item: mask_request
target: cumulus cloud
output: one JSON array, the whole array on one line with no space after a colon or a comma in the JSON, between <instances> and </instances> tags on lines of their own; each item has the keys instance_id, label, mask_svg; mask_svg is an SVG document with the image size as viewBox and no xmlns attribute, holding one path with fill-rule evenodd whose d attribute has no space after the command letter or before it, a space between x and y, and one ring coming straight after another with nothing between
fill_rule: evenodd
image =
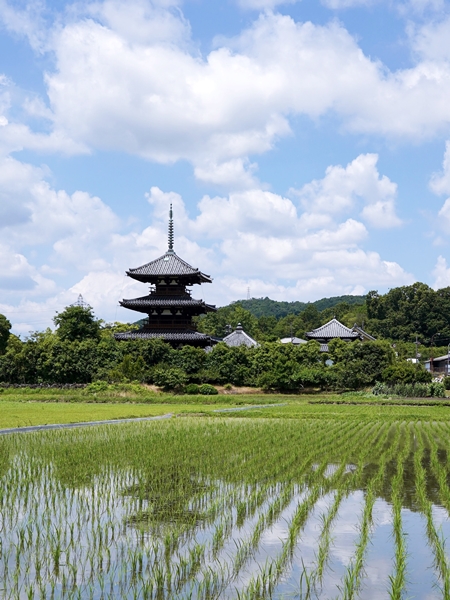
<instances>
[{"instance_id":1,"label":"cumulus cloud","mask_svg":"<svg viewBox=\"0 0 450 600\"><path fill-rule=\"evenodd\" d=\"M365 205L361 213L364 220L374 227L387 228L401 225L401 220L395 215L395 199L397 192L397 185L384 175L380 176L377 168L378 154L367 154L359 156L345 167L339 166L331 166L327 168L325 177L321 180L315 180L307 184L299 190L291 190L291 193L299 197L301 203L308 213L337 214L354 209L358 201Z\"/></svg>"},{"instance_id":2,"label":"cumulus cloud","mask_svg":"<svg viewBox=\"0 0 450 600\"><path fill-rule=\"evenodd\" d=\"M202 267L217 277L211 294L215 300L221 303L235 298L238 291L240 296L245 295L247 286L251 286L252 294L270 295L279 298L315 298L334 293L363 293L374 286L385 287L413 281L413 277L407 273L395 262L383 260L378 253L364 250L362 246L367 242L368 232L364 224L353 218L341 220L334 215L323 217L317 212L314 219L290 199L266 190L256 189L234 192L225 197L202 197L197 206L199 214L192 216L187 215L182 198L177 194L163 192L153 187L148 197L158 218L153 227L160 230L161 248L165 247L165 227L168 203L174 204L176 226L188 237L198 240L202 245L188 248L183 237L180 241L184 249L198 265L198 256L202 257ZM156 239L156 232L153 228L150 237ZM203 250L207 244L208 253Z\"/></svg>"},{"instance_id":3,"label":"cumulus cloud","mask_svg":"<svg viewBox=\"0 0 450 600\"><path fill-rule=\"evenodd\" d=\"M126 151L163 164L185 159L191 162L199 179L236 189L247 189L255 185L254 168L248 157L271 149L279 138L291 134L289 122L292 115L305 115L315 119L330 113L337 115L345 127L356 132L369 132L377 135L419 137L433 135L450 123L450 66L446 61L431 60L420 47L431 47L426 29L415 37L419 59L414 67L393 72L363 54L356 41L343 26L335 22L324 25L295 22L291 17L267 12L233 39L221 39L209 54L202 57L191 40L189 25L178 8L169 3L134 0L126 5L116 0L87 4L46 33L55 64L46 74L49 106L34 98L25 103L29 112L51 121L51 134L33 133L23 124L11 122L3 133L10 149L25 148L82 152L95 148Z\"/></svg>"},{"instance_id":4,"label":"cumulus cloud","mask_svg":"<svg viewBox=\"0 0 450 600\"><path fill-rule=\"evenodd\" d=\"M2 230L2 238L17 247L27 247L44 244L52 244L52 259L67 266L71 264L81 268L92 267L100 258L101 245L118 226L119 220L110 208L99 199L79 190L71 195L62 190L54 190L45 179L46 174L44 170L19 161L10 157L0 160L0 226Z\"/></svg>"},{"instance_id":5,"label":"cumulus cloud","mask_svg":"<svg viewBox=\"0 0 450 600\"><path fill-rule=\"evenodd\" d=\"M447 265L447 261L443 256L439 256L436 263L435 267L433 271L434 280L433 287L435 290L450 286L450 269Z\"/></svg>"},{"instance_id":6,"label":"cumulus cloud","mask_svg":"<svg viewBox=\"0 0 450 600\"><path fill-rule=\"evenodd\" d=\"M323 4L329 8L334 9L352 8L353 7L368 6L380 0L322 0L322 4Z\"/></svg>"},{"instance_id":7,"label":"cumulus cloud","mask_svg":"<svg viewBox=\"0 0 450 600\"><path fill-rule=\"evenodd\" d=\"M246 9L257 10L270 10L275 8L280 5L293 4L301 0L237 0L238 5L242 8Z\"/></svg>"},{"instance_id":8,"label":"cumulus cloud","mask_svg":"<svg viewBox=\"0 0 450 600\"><path fill-rule=\"evenodd\" d=\"M430 182L430 186L433 192L439 195L450 194L450 141L446 141L446 149L444 155L443 163L441 172L433 174Z\"/></svg>"},{"instance_id":9,"label":"cumulus cloud","mask_svg":"<svg viewBox=\"0 0 450 600\"><path fill-rule=\"evenodd\" d=\"M430 189L437 195L450 195L450 142L447 141L443 160L442 171L433 174L430 180ZM450 197L448 197L439 211L438 216L438 227L448 233L450 233ZM440 243L439 237L437 242Z\"/></svg>"},{"instance_id":10,"label":"cumulus cloud","mask_svg":"<svg viewBox=\"0 0 450 600\"><path fill-rule=\"evenodd\" d=\"M410 27L410 34L414 50L421 60L442 62L450 60L450 16L441 20L428 22L420 27Z\"/></svg>"}]
</instances>

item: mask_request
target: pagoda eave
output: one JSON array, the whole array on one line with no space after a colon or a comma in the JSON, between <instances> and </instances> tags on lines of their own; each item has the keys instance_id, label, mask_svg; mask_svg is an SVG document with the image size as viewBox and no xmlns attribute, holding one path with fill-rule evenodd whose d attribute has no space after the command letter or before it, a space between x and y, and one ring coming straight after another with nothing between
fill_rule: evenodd
<instances>
[{"instance_id":1,"label":"pagoda eave","mask_svg":"<svg viewBox=\"0 0 450 600\"><path fill-rule=\"evenodd\" d=\"M139 330L114 334L115 339L121 341L126 341L142 339L145 340L160 339L172 345L184 344L197 345L203 347L214 345L218 341L215 339L208 335L197 332L193 330L166 330L168 331L161 330L155 331L147 328L143 328Z\"/></svg>"},{"instance_id":2,"label":"pagoda eave","mask_svg":"<svg viewBox=\"0 0 450 600\"><path fill-rule=\"evenodd\" d=\"M159 283L163 280L178 280L182 285L189 286L204 283L212 283L212 278L207 275L200 272L198 274L190 275L166 274L168 275L154 275L134 273L131 271L126 271L127 276L142 283L153 284Z\"/></svg>"},{"instance_id":3,"label":"pagoda eave","mask_svg":"<svg viewBox=\"0 0 450 600\"><path fill-rule=\"evenodd\" d=\"M180 303L167 304L163 305L159 303L144 303L128 302L124 300L119 302L121 306L127 309L147 314L154 313L159 314L161 310L180 311L187 314L198 315L210 312L216 312L216 307L205 303L184 304Z\"/></svg>"}]
</instances>

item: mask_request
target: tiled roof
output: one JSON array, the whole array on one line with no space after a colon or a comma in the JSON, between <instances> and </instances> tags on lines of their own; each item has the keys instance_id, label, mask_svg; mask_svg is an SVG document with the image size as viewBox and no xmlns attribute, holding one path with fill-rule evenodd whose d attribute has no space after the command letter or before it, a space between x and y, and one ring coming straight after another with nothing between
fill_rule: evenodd
<instances>
[{"instance_id":1,"label":"tiled roof","mask_svg":"<svg viewBox=\"0 0 450 600\"><path fill-rule=\"evenodd\" d=\"M355 339L359 337L358 333L340 323L337 319L333 318L329 322L318 328L306 333L306 336L311 339L331 339L338 338Z\"/></svg>"},{"instance_id":2,"label":"tiled roof","mask_svg":"<svg viewBox=\"0 0 450 600\"><path fill-rule=\"evenodd\" d=\"M355 324L353 328L353 331L359 334L360 337L367 340L371 341L375 341L377 339L376 338L372 336L365 331L360 327Z\"/></svg>"},{"instance_id":3,"label":"tiled roof","mask_svg":"<svg viewBox=\"0 0 450 600\"><path fill-rule=\"evenodd\" d=\"M198 278L203 282L211 282L211 278L207 275L196 269L183 260L173 251L167 251L164 255L146 264L136 268L127 270L127 274L131 277L142 280L148 277L154 277L163 275L170 276L194 276Z\"/></svg>"},{"instance_id":4,"label":"tiled roof","mask_svg":"<svg viewBox=\"0 0 450 600\"><path fill-rule=\"evenodd\" d=\"M228 346L232 347L236 347L244 345L248 347L254 347L259 345L254 339L245 332L239 323L235 331L225 337L223 340Z\"/></svg>"},{"instance_id":5,"label":"tiled roof","mask_svg":"<svg viewBox=\"0 0 450 600\"><path fill-rule=\"evenodd\" d=\"M280 342L284 344L292 343L294 345L306 344L308 342L307 341L301 338L295 337L286 337L281 339L280 338Z\"/></svg>"},{"instance_id":6,"label":"tiled roof","mask_svg":"<svg viewBox=\"0 0 450 600\"><path fill-rule=\"evenodd\" d=\"M187 342L188 341L200 341L211 342L211 337L205 334L190 330L178 331L169 330L149 331L142 329L140 330L114 334L115 339L120 340L149 339L161 338L168 342L173 341Z\"/></svg>"},{"instance_id":7,"label":"tiled roof","mask_svg":"<svg viewBox=\"0 0 450 600\"><path fill-rule=\"evenodd\" d=\"M215 306L206 304L203 300L199 300L188 297L160 296L150 295L152 294L146 296L133 299L125 299L120 302L120 305L126 308L137 310L142 309L145 313L145 310L155 307L169 307L173 308L194 307L203 307L209 311L215 311Z\"/></svg>"}]
</instances>

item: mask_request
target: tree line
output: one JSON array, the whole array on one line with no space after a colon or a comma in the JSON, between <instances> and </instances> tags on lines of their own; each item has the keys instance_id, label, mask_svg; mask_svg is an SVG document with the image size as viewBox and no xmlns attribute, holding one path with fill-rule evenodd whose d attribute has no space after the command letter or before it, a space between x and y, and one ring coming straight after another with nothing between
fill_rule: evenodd
<instances>
[{"instance_id":1,"label":"tree line","mask_svg":"<svg viewBox=\"0 0 450 600\"><path fill-rule=\"evenodd\" d=\"M56 383L75 383L136 381L156 384L166 389L181 389L189 383L230 384L240 386L258 386L266 390L295 391L309 387L325 389L356 389L373 385L377 382L401 382L412 383L429 381L432 377L424 368L406 362L389 340L361 343L346 343L340 340L330 341L328 354L321 352L319 343L313 341L297 346L261 339L260 346L232 348L223 343L216 344L210 352L190 346L174 349L160 339L124 341L119 342L114 339L114 332L129 329L129 324L106 324L96 318L91 307L70 306L54 317L55 329L32 333L24 342L10 333L11 324L4 316L0 317L0 382L13 384ZM265 333L260 333L262 317L258 318L238 305L219 310L212 325L218 328L230 321L231 317L238 319L251 334L270 337ZM291 316L296 319L302 317L302 327L316 325L316 314L308 306L301 314ZM200 324L212 327L207 315ZM324 310L318 316L324 318Z\"/></svg>"}]
</instances>

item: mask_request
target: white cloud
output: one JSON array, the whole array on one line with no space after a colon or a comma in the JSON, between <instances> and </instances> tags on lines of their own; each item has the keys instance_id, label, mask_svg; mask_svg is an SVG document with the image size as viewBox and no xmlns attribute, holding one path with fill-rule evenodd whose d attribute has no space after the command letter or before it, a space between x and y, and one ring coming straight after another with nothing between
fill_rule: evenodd
<instances>
[{"instance_id":1,"label":"white cloud","mask_svg":"<svg viewBox=\"0 0 450 600\"><path fill-rule=\"evenodd\" d=\"M395 227L401 225L402 221L397 217L393 200L387 200L383 201L379 201L365 206L361 213L361 216L374 227L385 228Z\"/></svg>"},{"instance_id":2,"label":"white cloud","mask_svg":"<svg viewBox=\"0 0 450 600\"><path fill-rule=\"evenodd\" d=\"M450 60L450 16L442 20L428 22L420 27L416 28L411 27L409 32L414 50L420 58L425 61L434 61L441 62Z\"/></svg>"},{"instance_id":3,"label":"white cloud","mask_svg":"<svg viewBox=\"0 0 450 600\"><path fill-rule=\"evenodd\" d=\"M380 0L322 0L322 4L323 4L329 8L334 9L340 9L356 7L364 6L368 6Z\"/></svg>"},{"instance_id":4,"label":"white cloud","mask_svg":"<svg viewBox=\"0 0 450 600\"><path fill-rule=\"evenodd\" d=\"M339 166L331 166L327 168L325 177L321 180L316 180L303 186L300 190L290 190L294 195L298 196L304 208L310 213L323 213L337 214L354 209L358 201L362 201L365 205L361 213L364 220L374 227L387 228L400 225L402 221L395 215L395 199L397 192L397 185L385 176L380 176L377 168L378 154L367 154L359 156L345 167Z\"/></svg>"},{"instance_id":5,"label":"white cloud","mask_svg":"<svg viewBox=\"0 0 450 600\"><path fill-rule=\"evenodd\" d=\"M149 198L154 207L158 219L154 226L159 231L160 249L165 249L165 231L168 202L174 204L175 224L188 238L203 240L202 246L186 247L184 238L175 242L184 246L180 254L184 257L186 251L195 265L216 277L212 290L205 290L209 298L221 304L245 295L249 284L253 295L268 295L280 299L318 298L328 294L361 293L375 287L388 287L412 282L414 278L394 262L383 260L378 253L364 251L360 245L365 244L369 233L363 223L351 218L342 221L316 213L313 220L310 214L300 211L291 200L269 191L255 189L232 193L227 197L203 197L198 204L199 215L192 217L187 216L181 197L177 194L163 192L157 188L152 188ZM152 227L151 240L158 236ZM208 252L203 251L207 244Z\"/></svg>"},{"instance_id":6,"label":"white cloud","mask_svg":"<svg viewBox=\"0 0 450 600\"><path fill-rule=\"evenodd\" d=\"M447 141L443 160L442 171L438 173L433 174L430 180L430 189L437 195L450 195L450 142ZM438 214L437 227L450 234L450 197L445 200L445 201ZM443 243L438 237L434 245Z\"/></svg>"},{"instance_id":7,"label":"white cloud","mask_svg":"<svg viewBox=\"0 0 450 600\"><path fill-rule=\"evenodd\" d=\"M18 3L12 4L5 0L0 0L0 17L5 27L11 32L22 37L26 37L33 49L39 52L45 49L47 40L44 14L45 3L38 0L27 0L22 9Z\"/></svg>"},{"instance_id":8,"label":"white cloud","mask_svg":"<svg viewBox=\"0 0 450 600\"><path fill-rule=\"evenodd\" d=\"M434 281L433 286L432 286L435 290L450 286L450 269L447 265L447 261L443 256L439 256L436 263L435 267L433 271Z\"/></svg>"},{"instance_id":9,"label":"white cloud","mask_svg":"<svg viewBox=\"0 0 450 600\"><path fill-rule=\"evenodd\" d=\"M111 233L119 227L119 221L111 209L98 198L83 192L78 191L70 195L65 192L52 189L45 178L46 174L44 170L8 157L0 160L0 228L2 232L2 239L19 248L49 244L53 244L52 260L67 267L72 265L79 269L95 266L104 268L104 261L100 256Z\"/></svg>"},{"instance_id":10,"label":"white cloud","mask_svg":"<svg viewBox=\"0 0 450 600\"><path fill-rule=\"evenodd\" d=\"M450 233L450 198L447 198L439 212L438 215L439 218L438 221L440 228L444 230L445 232Z\"/></svg>"},{"instance_id":11,"label":"white cloud","mask_svg":"<svg viewBox=\"0 0 450 600\"><path fill-rule=\"evenodd\" d=\"M125 11L122 0L107 0L103 2L94 2L86 7L88 14L103 22L106 26L115 31L124 39L134 44L155 44L159 43L182 44L190 41L190 25L183 17L181 12L178 8L179 1L137 0L127 3Z\"/></svg>"},{"instance_id":12,"label":"white cloud","mask_svg":"<svg viewBox=\"0 0 450 600\"><path fill-rule=\"evenodd\" d=\"M229 189L240 189L253 188L260 182L252 175L257 169L256 163L250 164L248 160L244 160L240 158L236 158L219 164L215 162L206 162L195 167L194 171L195 175L199 180L221 186L225 186Z\"/></svg>"},{"instance_id":13,"label":"white cloud","mask_svg":"<svg viewBox=\"0 0 450 600\"><path fill-rule=\"evenodd\" d=\"M306 115L314 119L329 113L337 114L348 129L377 135L419 137L432 135L450 124L450 66L446 63L423 59L411 68L390 72L381 64L367 57L344 27L336 23L321 26L310 23L296 23L291 17L267 12L234 39L223 39L205 58L200 55L189 39L189 28L180 12L139 0L126 4L110 1L89 6L86 13L49 32L56 67L47 73L46 80L53 119L53 133L46 146L49 150L62 146L71 152L84 151L88 148L118 149L166 164L183 158L193 162L198 177L208 181L248 188L252 179L252 169L248 170L248 156L270 150L279 138L290 133L289 121L290 115ZM43 136L33 137L30 132L16 129L11 134L19 145L36 147L44 143Z\"/></svg>"},{"instance_id":14,"label":"white cloud","mask_svg":"<svg viewBox=\"0 0 450 600\"><path fill-rule=\"evenodd\" d=\"M435 11L437 12L445 10L445 0L407 0L403 6L401 5L399 6L407 10L411 10L417 13L423 13L427 11Z\"/></svg>"},{"instance_id":15,"label":"white cloud","mask_svg":"<svg viewBox=\"0 0 450 600\"><path fill-rule=\"evenodd\" d=\"M2 252L6 262L0 264L0 286L9 294L20 291L21 314L33 313L33 299L37 292L42 296L47 316L57 305L59 310L80 292L100 315L109 320L119 317L130 320L133 316L121 310L117 313L117 302L127 293L132 296L146 293L145 288L125 278L125 270L157 257L167 249L167 220L169 203L173 205L175 217L175 250L188 262L217 278L214 285L205 290L207 300L221 305L236 299L235 293L251 280L254 293L267 294L269 289L280 297L308 300L332 294L359 293L375 287L388 287L411 282L413 278L396 263L382 259L378 253L365 250L369 233L364 223L346 214L360 212L359 200L373 213L365 216L373 223L384 210L384 219L395 218L388 210L396 192L396 185L377 171L377 155L362 155L344 167L329 167L324 178L307 185L299 191L300 203L259 187L230 193L221 197L204 196L197 204L197 214L190 215L180 194L152 187L146 197L153 213L150 227L125 232L119 219L101 199L80 191L69 195L66 191L53 189L47 181L48 172L11 158L0 159L0 188L3 194L1 205L4 214L2 238L9 249ZM39 259L26 259L29 247L43 247Z\"/></svg>"},{"instance_id":16,"label":"white cloud","mask_svg":"<svg viewBox=\"0 0 450 600\"><path fill-rule=\"evenodd\" d=\"M270 10L275 8L280 5L293 4L301 0L236 0L239 6L242 8L254 10Z\"/></svg>"},{"instance_id":17,"label":"white cloud","mask_svg":"<svg viewBox=\"0 0 450 600\"><path fill-rule=\"evenodd\" d=\"M443 162L443 168L441 173L434 173L431 179L430 183L430 187L435 194L439 195L450 194L450 141L447 141L446 146Z\"/></svg>"}]
</instances>

